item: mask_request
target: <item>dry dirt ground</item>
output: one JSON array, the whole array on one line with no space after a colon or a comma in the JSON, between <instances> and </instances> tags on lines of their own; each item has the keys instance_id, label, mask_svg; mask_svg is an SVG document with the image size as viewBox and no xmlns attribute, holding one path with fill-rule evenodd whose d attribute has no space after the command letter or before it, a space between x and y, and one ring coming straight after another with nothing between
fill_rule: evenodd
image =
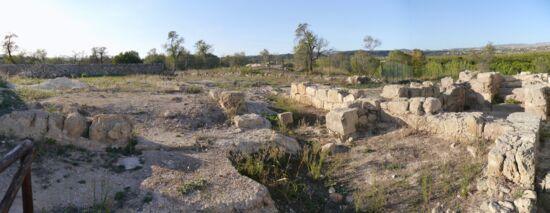
<instances>
[{"instance_id":1,"label":"dry dirt ground","mask_svg":"<svg viewBox=\"0 0 550 213\"><path fill-rule=\"evenodd\" d=\"M76 103L83 113L90 116L103 113L126 114L134 121L138 152L94 152L75 147L58 145L51 141L42 142L33 165L33 188L35 209L40 212L238 212L253 210L295 212L425 212L440 204L450 209L466 211L476 198L470 195L475 191L475 181L484 167L486 143L459 143L452 139L434 138L415 131L384 124L363 132L352 142L341 143L324 129L323 118L325 112L282 100L274 95L286 92L291 81L308 80L336 85L342 80L319 77L291 76L277 73L270 75L223 75L219 73L197 74L180 74L176 77L140 76L86 78L77 79L91 86L85 89L49 92L27 89L24 85L37 84L43 80L17 78L12 80L22 98L32 107L39 107L48 111L60 111ZM335 151L324 159L320 180L312 180L300 176L290 180L299 190L284 191L294 194L283 195L275 190L274 185L261 185L259 180L240 174L228 153L242 142L268 140L276 131L297 138L302 146L312 142L340 144ZM234 127L221 109L208 96L208 89L215 89L247 91L247 99L255 104L253 108L263 112L292 110L298 118L290 129L260 130L244 130ZM12 167L7 172L0 174L0 194L6 188L16 168ZM127 170L117 162L130 157L138 158L139 164L135 168ZM4 154L15 145L15 140L7 138L0 143L0 154ZM18 196L11 212L20 212L21 200ZM371 95L377 95L381 89L373 87ZM293 200L302 198L315 203L298 202ZM302 189L300 184L309 184Z\"/></svg>"}]
</instances>

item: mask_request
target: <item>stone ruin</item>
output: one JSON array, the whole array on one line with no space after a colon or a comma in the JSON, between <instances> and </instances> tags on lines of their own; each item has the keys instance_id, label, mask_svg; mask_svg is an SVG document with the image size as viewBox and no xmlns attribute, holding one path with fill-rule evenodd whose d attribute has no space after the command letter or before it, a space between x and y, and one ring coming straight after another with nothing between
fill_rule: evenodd
<instances>
[{"instance_id":1,"label":"stone ruin","mask_svg":"<svg viewBox=\"0 0 550 213\"><path fill-rule=\"evenodd\" d=\"M7 137L20 138L29 138L38 141L48 139L53 140L62 145L72 145L91 150L104 150L108 147L125 147L132 136L133 130L133 123L125 115L111 114L101 114L90 117L87 117L78 111L76 106L68 106L61 112L50 112L39 110L15 111L11 113L0 116L0 135Z\"/></svg>"},{"instance_id":2,"label":"stone ruin","mask_svg":"<svg viewBox=\"0 0 550 213\"><path fill-rule=\"evenodd\" d=\"M366 97L366 90L338 88L306 83L292 83L290 93L290 98L300 103L329 111L326 115L326 128L345 139L353 135L358 131L372 127L377 123L384 122L397 123L442 138L454 138L460 141L473 141L483 139L495 141L489 152L486 173L478 188L487 193L488 200L480 205L480 210L486 212L536 212L537 195L534 190L536 185L539 191L550 190L546 183L536 183L536 167L541 121L546 120L549 112L549 90L548 75L524 73L512 76L504 76L495 72L482 73L469 71L460 72L458 81L447 76L437 83L426 81L421 83L413 82L407 85L385 85L379 97ZM498 102L505 102L504 105L517 105L520 110L507 112L505 117L498 117L492 111Z\"/></svg>"}]
</instances>

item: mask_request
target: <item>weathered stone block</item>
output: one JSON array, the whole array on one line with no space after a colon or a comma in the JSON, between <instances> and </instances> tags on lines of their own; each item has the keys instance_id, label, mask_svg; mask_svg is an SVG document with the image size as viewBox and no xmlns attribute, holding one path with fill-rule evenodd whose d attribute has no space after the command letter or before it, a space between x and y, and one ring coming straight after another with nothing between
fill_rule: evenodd
<instances>
[{"instance_id":1,"label":"weathered stone block","mask_svg":"<svg viewBox=\"0 0 550 213\"><path fill-rule=\"evenodd\" d=\"M280 113L276 116L278 116L279 123L282 125L287 126L293 123L294 122L293 118L293 114L290 112L282 112L284 113Z\"/></svg>"},{"instance_id":2,"label":"weathered stone block","mask_svg":"<svg viewBox=\"0 0 550 213\"><path fill-rule=\"evenodd\" d=\"M328 129L341 135L342 136L346 136L351 134L356 131L356 126L358 122L357 109L353 108L337 108L331 110L326 116L326 125Z\"/></svg>"},{"instance_id":3,"label":"weathered stone block","mask_svg":"<svg viewBox=\"0 0 550 213\"><path fill-rule=\"evenodd\" d=\"M236 116L232 119L237 127L244 129L258 129L269 128L271 127L271 123L265 118L257 114L243 114L245 115Z\"/></svg>"},{"instance_id":4,"label":"weathered stone block","mask_svg":"<svg viewBox=\"0 0 550 213\"><path fill-rule=\"evenodd\" d=\"M402 85L387 85L385 86L384 86L381 94L380 95L381 97L389 99L393 99L397 98L406 97L408 96L408 91L406 86Z\"/></svg>"},{"instance_id":5,"label":"weathered stone block","mask_svg":"<svg viewBox=\"0 0 550 213\"><path fill-rule=\"evenodd\" d=\"M431 97L428 98L427 97L423 103L423 106L424 112L429 114L433 114L437 113L441 111L441 103L439 99Z\"/></svg>"}]
</instances>

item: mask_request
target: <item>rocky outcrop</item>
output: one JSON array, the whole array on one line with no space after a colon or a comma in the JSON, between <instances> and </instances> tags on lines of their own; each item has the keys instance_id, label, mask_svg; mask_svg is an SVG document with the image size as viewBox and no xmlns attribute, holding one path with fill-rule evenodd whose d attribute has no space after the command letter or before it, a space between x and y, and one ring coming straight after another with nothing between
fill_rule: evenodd
<instances>
[{"instance_id":1,"label":"rocky outcrop","mask_svg":"<svg viewBox=\"0 0 550 213\"><path fill-rule=\"evenodd\" d=\"M359 76L355 75L357 76L351 76L346 78L346 83L348 84L355 85L362 84L366 84L369 80L370 79L366 76Z\"/></svg>"},{"instance_id":2,"label":"rocky outcrop","mask_svg":"<svg viewBox=\"0 0 550 213\"><path fill-rule=\"evenodd\" d=\"M78 112L74 112L69 114L68 114L64 122L63 129L65 132L69 137L78 138L85 135L86 132L87 134L88 128L88 120Z\"/></svg>"},{"instance_id":3,"label":"rocky outcrop","mask_svg":"<svg viewBox=\"0 0 550 213\"><path fill-rule=\"evenodd\" d=\"M286 127L286 126L290 125L294 122L293 118L293 114L290 112L284 112L282 113L278 113L277 116L279 124Z\"/></svg>"}]
</instances>

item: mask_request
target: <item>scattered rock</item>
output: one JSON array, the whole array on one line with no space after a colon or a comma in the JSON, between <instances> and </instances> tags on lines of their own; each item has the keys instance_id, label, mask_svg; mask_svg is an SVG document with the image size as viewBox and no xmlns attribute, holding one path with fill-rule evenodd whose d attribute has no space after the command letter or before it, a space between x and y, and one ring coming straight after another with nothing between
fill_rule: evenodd
<instances>
[{"instance_id":1,"label":"scattered rock","mask_svg":"<svg viewBox=\"0 0 550 213\"><path fill-rule=\"evenodd\" d=\"M247 129L254 129L271 128L271 123L265 118L257 114L246 114L242 115L234 116L233 120L235 124L238 128Z\"/></svg>"},{"instance_id":2,"label":"scattered rock","mask_svg":"<svg viewBox=\"0 0 550 213\"><path fill-rule=\"evenodd\" d=\"M228 113L241 114L245 113L247 110L247 108L245 100L245 93L241 92L229 91L225 91L220 93L219 98L219 103L222 108Z\"/></svg>"},{"instance_id":3,"label":"scattered rock","mask_svg":"<svg viewBox=\"0 0 550 213\"><path fill-rule=\"evenodd\" d=\"M142 166L142 165L140 162L139 158L135 157L126 157L124 158L120 158L117 163L117 165L122 166L124 166L125 170L132 170Z\"/></svg>"}]
</instances>

